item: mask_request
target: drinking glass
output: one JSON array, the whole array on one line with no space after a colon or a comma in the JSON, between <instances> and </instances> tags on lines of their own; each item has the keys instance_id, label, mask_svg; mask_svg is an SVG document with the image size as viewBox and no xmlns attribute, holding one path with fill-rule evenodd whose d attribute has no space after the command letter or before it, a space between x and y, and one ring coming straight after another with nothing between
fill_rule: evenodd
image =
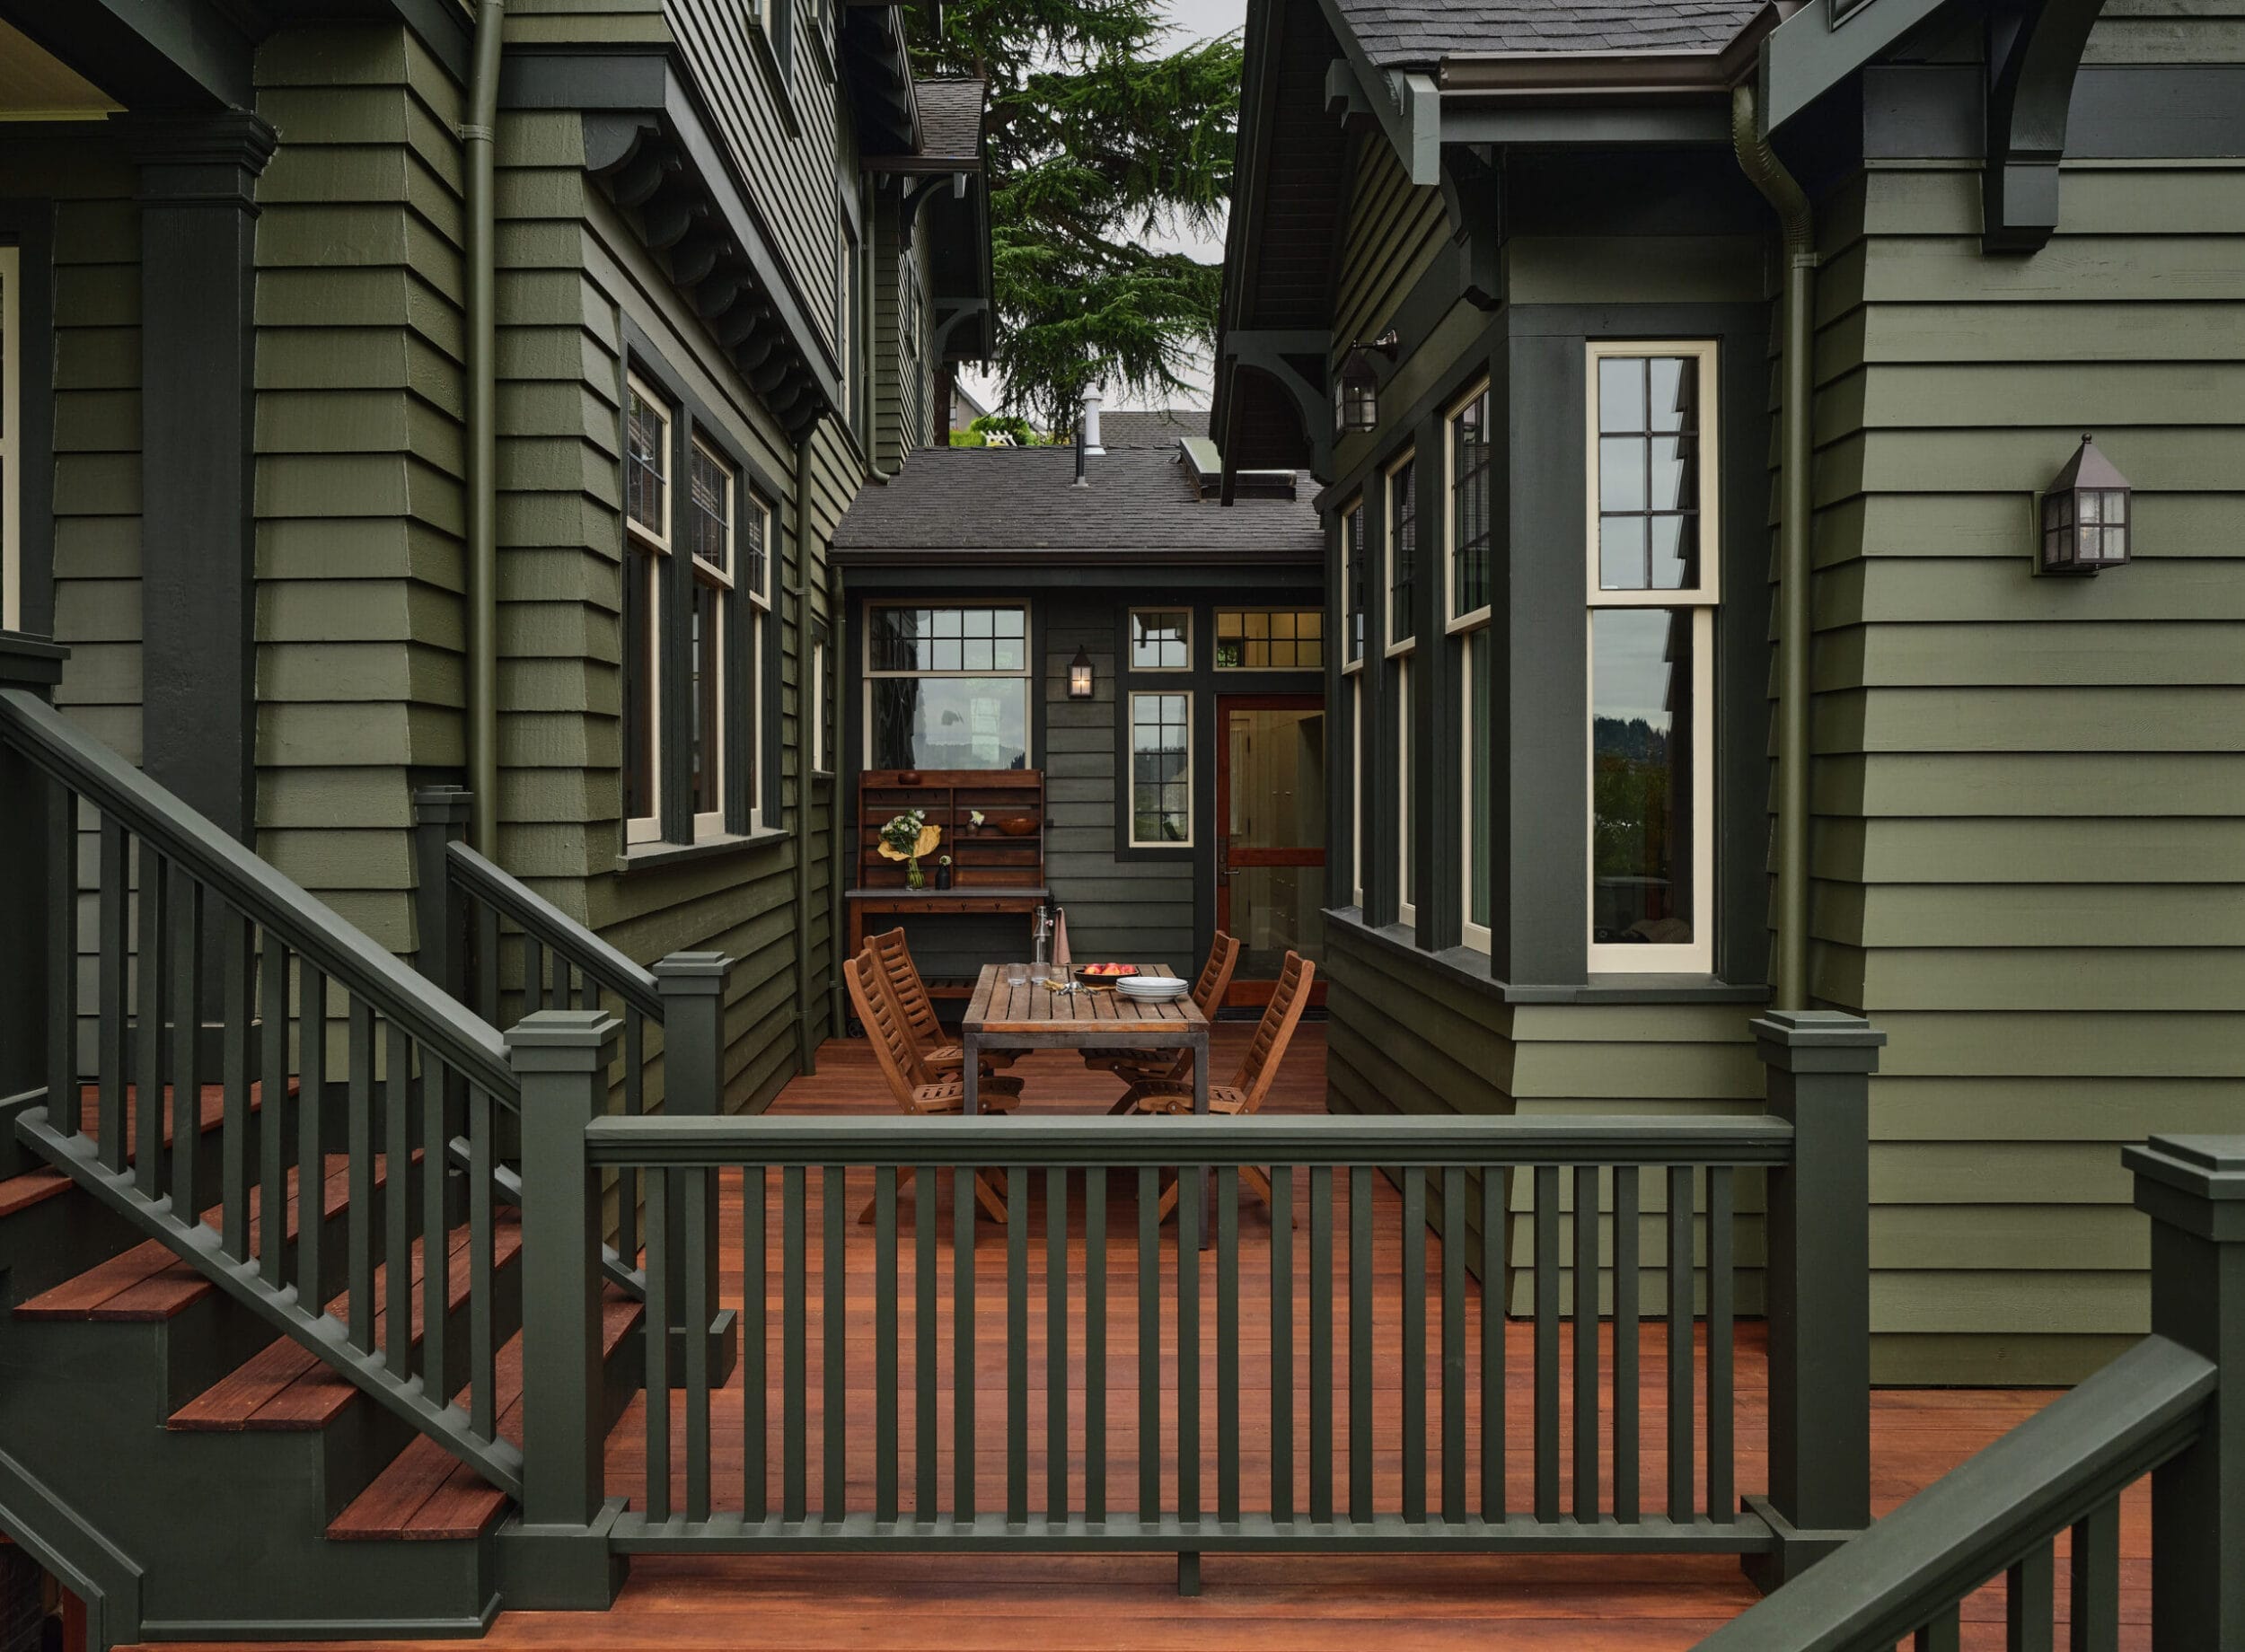
<instances>
[{"instance_id":1,"label":"drinking glass","mask_svg":"<svg viewBox=\"0 0 2245 1652\"><path fill-rule=\"evenodd\" d=\"M1019 987L1026 984L1030 978L1030 966L1025 963L1007 963L1004 968L1004 980L1008 987Z\"/></svg>"}]
</instances>

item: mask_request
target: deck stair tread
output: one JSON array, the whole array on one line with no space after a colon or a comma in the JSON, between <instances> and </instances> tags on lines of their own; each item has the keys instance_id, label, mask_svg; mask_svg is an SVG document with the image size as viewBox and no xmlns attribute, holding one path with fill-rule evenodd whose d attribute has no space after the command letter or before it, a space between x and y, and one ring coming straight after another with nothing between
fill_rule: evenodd
<instances>
[{"instance_id":1,"label":"deck stair tread","mask_svg":"<svg viewBox=\"0 0 2245 1652\"><path fill-rule=\"evenodd\" d=\"M31 1171L0 1181L0 1218L13 1215L58 1196L71 1186L71 1177L57 1170L42 1168Z\"/></svg>"},{"instance_id":2,"label":"deck stair tread","mask_svg":"<svg viewBox=\"0 0 2245 1652\"><path fill-rule=\"evenodd\" d=\"M20 1304L14 1311L18 1317L33 1320L80 1320L115 1322L160 1322L172 1318L216 1289L216 1285L160 1241L149 1239ZM348 1160L334 1154L324 1162L329 1172L323 1191L325 1214L331 1218L348 1203ZM298 1230L297 1171L288 1170L289 1203L285 1233L292 1240ZM254 1232L261 1208L261 1187L250 1189L251 1221ZM222 1224L221 1208L215 1206L202 1214L203 1224L215 1229ZM374 1175L378 1188L387 1180L384 1168L378 1159Z\"/></svg>"},{"instance_id":3,"label":"deck stair tread","mask_svg":"<svg viewBox=\"0 0 2245 1652\"><path fill-rule=\"evenodd\" d=\"M63 1171L41 1167L0 1181L0 1219L62 1195L71 1185L71 1178ZM223 1121L224 1100L224 1085L200 1085L199 1118L205 1135L217 1129ZM88 1135L97 1134L101 1109L99 1085L82 1085L83 1129ZM127 1121L126 1155L128 1163L136 1162L137 1153L136 1086L126 1086ZM262 1084L251 1085L250 1104L252 1113L260 1109ZM173 1137L168 1120L163 1140L169 1147ZM297 1093L297 1081L292 1077L287 1087L291 1096Z\"/></svg>"},{"instance_id":4,"label":"deck stair tread","mask_svg":"<svg viewBox=\"0 0 2245 1652\"><path fill-rule=\"evenodd\" d=\"M357 1386L291 1339L283 1336L172 1414L166 1426L180 1431L313 1431L333 1420L359 1392ZM470 1232L463 1226L450 1235L447 1281L448 1305L456 1313L467 1303L471 1292ZM508 1267L520 1250L520 1226L505 1214L493 1221L494 1270ZM413 1251L412 1341L418 1348L422 1335L425 1298L418 1287L424 1276L422 1245L417 1241ZM378 1323L386 1305L387 1270L376 1272L374 1304ZM327 1313L339 1320L348 1317L348 1294L345 1291L328 1305Z\"/></svg>"},{"instance_id":5,"label":"deck stair tread","mask_svg":"<svg viewBox=\"0 0 2245 1652\"><path fill-rule=\"evenodd\" d=\"M337 1541L458 1541L477 1538L497 1522L510 1499L427 1437L417 1437L328 1527L327 1536ZM497 1361L496 1394L499 1434L519 1445L523 1382L522 1340L518 1334L501 1349ZM643 1315L643 1305L612 1285L605 1287L603 1304L603 1354L611 1357Z\"/></svg>"}]
</instances>

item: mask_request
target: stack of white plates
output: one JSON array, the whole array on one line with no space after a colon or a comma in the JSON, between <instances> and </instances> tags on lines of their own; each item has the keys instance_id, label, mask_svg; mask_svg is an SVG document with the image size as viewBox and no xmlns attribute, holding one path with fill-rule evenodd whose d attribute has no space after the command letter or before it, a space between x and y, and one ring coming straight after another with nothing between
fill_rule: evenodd
<instances>
[{"instance_id":1,"label":"stack of white plates","mask_svg":"<svg viewBox=\"0 0 2245 1652\"><path fill-rule=\"evenodd\" d=\"M1169 977L1135 976L1121 978L1115 984L1119 992L1133 998L1152 1002L1171 1002L1182 997L1189 991L1189 984L1180 978Z\"/></svg>"}]
</instances>

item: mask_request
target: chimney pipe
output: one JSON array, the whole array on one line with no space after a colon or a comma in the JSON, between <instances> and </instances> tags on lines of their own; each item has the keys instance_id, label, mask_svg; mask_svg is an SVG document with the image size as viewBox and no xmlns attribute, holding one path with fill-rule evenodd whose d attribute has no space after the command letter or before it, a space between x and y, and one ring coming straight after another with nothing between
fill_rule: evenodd
<instances>
[{"instance_id":1,"label":"chimney pipe","mask_svg":"<svg viewBox=\"0 0 2245 1652\"><path fill-rule=\"evenodd\" d=\"M1083 398L1079 426L1082 442L1087 453L1093 455L1103 455L1100 419L1101 395L1096 387L1086 391Z\"/></svg>"},{"instance_id":2,"label":"chimney pipe","mask_svg":"<svg viewBox=\"0 0 2245 1652\"><path fill-rule=\"evenodd\" d=\"M1087 453L1085 420L1080 417L1076 431L1074 446L1075 462L1074 487L1082 488L1088 487L1087 461Z\"/></svg>"}]
</instances>

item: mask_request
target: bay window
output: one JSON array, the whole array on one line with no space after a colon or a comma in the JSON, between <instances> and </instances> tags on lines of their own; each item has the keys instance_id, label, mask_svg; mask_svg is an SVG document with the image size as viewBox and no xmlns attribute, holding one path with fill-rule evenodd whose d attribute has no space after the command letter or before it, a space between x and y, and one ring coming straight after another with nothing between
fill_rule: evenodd
<instances>
[{"instance_id":1,"label":"bay window","mask_svg":"<svg viewBox=\"0 0 2245 1652\"><path fill-rule=\"evenodd\" d=\"M1589 347L1587 614L1589 637L1589 966L1593 971L1707 972L1712 964L1714 627L1719 593L1714 399L1716 349L1712 343L1593 343Z\"/></svg>"},{"instance_id":2,"label":"bay window","mask_svg":"<svg viewBox=\"0 0 2245 1652\"><path fill-rule=\"evenodd\" d=\"M1415 601L1417 508L1414 459L1408 455L1387 472L1387 513L1386 543L1388 595L1388 653L1409 647L1415 637Z\"/></svg>"},{"instance_id":3,"label":"bay window","mask_svg":"<svg viewBox=\"0 0 2245 1652\"><path fill-rule=\"evenodd\" d=\"M1415 640L1414 592L1417 528L1416 458L1409 453L1385 471L1386 517L1385 549L1388 598L1387 655L1392 660L1397 759L1395 778L1398 816L1397 857L1395 868L1398 922L1415 925L1418 875L1415 848L1418 772L1413 688Z\"/></svg>"},{"instance_id":4,"label":"bay window","mask_svg":"<svg viewBox=\"0 0 2245 1652\"><path fill-rule=\"evenodd\" d=\"M662 598L670 534L670 436L673 417L669 405L634 374L628 380L625 420L624 487L626 527L623 557L623 810L629 843L652 842L660 839L660 705L664 660Z\"/></svg>"},{"instance_id":5,"label":"bay window","mask_svg":"<svg viewBox=\"0 0 2245 1652\"><path fill-rule=\"evenodd\" d=\"M1457 637L1460 749L1458 897L1461 936L1466 945L1485 953L1491 948L1491 778L1494 745L1489 722L1492 648L1489 628L1492 573L1492 468L1490 441L1490 391L1484 382L1450 410L1447 422L1447 508L1444 513L1447 630Z\"/></svg>"},{"instance_id":6,"label":"bay window","mask_svg":"<svg viewBox=\"0 0 2245 1652\"><path fill-rule=\"evenodd\" d=\"M868 766L877 769L1020 769L1028 767L1030 679L1026 607L1016 604L936 607L904 604L875 604L867 611L867 705Z\"/></svg>"},{"instance_id":7,"label":"bay window","mask_svg":"<svg viewBox=\"0 0 2245 1652\"><path fill-rule=\"evenodd\" d=\"M1344 606L1343 625L1346 645L1343 669L1353 669L1363 661L1369 592L1364 503L1360 497L1344 508L1342 516L1342 589Z\"/></svg>"}]
</instances>

